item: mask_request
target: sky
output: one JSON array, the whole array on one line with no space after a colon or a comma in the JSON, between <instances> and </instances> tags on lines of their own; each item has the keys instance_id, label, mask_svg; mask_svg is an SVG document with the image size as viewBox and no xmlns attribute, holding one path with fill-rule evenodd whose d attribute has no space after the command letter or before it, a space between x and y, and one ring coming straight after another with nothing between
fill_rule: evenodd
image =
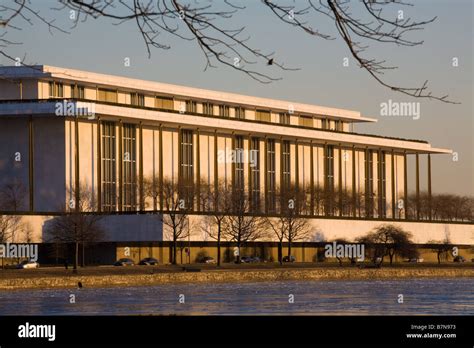
<instances>
[{"instance_id":1,"label":"sky","mask_svg":"<svg viewBox=\"0 0 474 348\"><path fill-rule=\"evenodd\" d=\"M362 115L378 119L378 123L356 124L355 131L403 138L427 140L435 147L451 149L458 154L456 162L451 155L432 155L432 188L434 193L450 193L474 195L473 113L473 2L469 0L412 0L413 6L390 5L386 12L393 19L403 10L403 16L418 20L426 20L437 17L434 22L424 26L424 30L408 34L407 38L415 41L422 40L424 45L409 47L371 43L365 54L399 68L385 73L382 77L394 85L418 87L427 79L434 95L450 94L448 98L460 104L449 104L438 101L413 98L389 90L377 83L367 72L356 65L330 18L316 13L306 15L305 19L315 28L334 37L332 41L313 37L281 21L258 1L235 1L246 7L227 19L229 28L245 27L245 36L250 36L248 44L267 52L275 52L275 60L300 69L296 71L282 71L273 66L257 65L251 67L283 79L267 84L262 84L233 69L221 65L205 70L205 59L195 41L188 41L161 34L162 42L171 46L169 50L153 49L149 58L143 39L133 22L115 25L116 21L90 18L73 29L69 11L53 11L50 7L58 7L53 0L32 1L45 17L55 19L55 24L68 30L68 34L55 31L51 34L45 25L36 20L30 25L19 19L16 23L22 30L8 30L8 39L22 44L7 46L7 52L14 57L26 57L26 62L78 69L188 86L360 111ZM420 118L381 116L381 103L396 102L420 102ZM426 189L426 156L421 156L421 190ZM414 158L409 160L409 189L414 190ZM12 65L6 58L0 57L0 65ZM358 0L353 0L354 13L358 15ZM349 67L343 66L344 57L349 57ZM124 58L130 58L130 66L124 66ZM296 0L295 4L303 6L304 1ZM458 66L453 66L453 58L457 58Z\"/></svg>"}]
</instances>

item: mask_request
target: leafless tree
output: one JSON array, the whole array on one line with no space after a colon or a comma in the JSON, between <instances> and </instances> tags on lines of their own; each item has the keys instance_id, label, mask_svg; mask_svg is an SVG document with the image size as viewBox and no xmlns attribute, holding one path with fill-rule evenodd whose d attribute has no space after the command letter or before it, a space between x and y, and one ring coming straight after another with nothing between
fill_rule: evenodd
<instances>
[{"instance_id":1,"label":"leafless tree","mask_svg":"<svg viewBox=\"0 0 474 348\"><path fill-rule=\"evenodd\" d=\"M152 201L154 211L157 207L157 206L159 199L159 178L151 176L147 176L149 177L144 177L143 182L143 193L145 197L146 198L150 198ZM145 203L146 207L148 207L148 203L145 198Z\"/></svg>"},{"instance_id":2,"label":"leafless tree","mask_svg":"<svg viewBox=\"0 0 474 348\"><path fill-rule=\"evenodd\" d=\"M413 219L428 220L430 217L430 212L432 220L451 221L472 221L474 206L474 199L473 197L450 194L432 194L431 201L426 191L420 191L418 203L415 192L408 195L408 206L407 213L409 218Z\"/></svg>"},{"instance_id":3,"label":"leafless tree","mask_svg":"<svg viewBox=\"0 0 474 348\"><path fill-rule=\"evenodd\" d=\"M283 242L285 239L288 243L288 259L291 260L291 249L293 241L309 239L310 237L311 229L308 220L303 213L307 210L308 203L306 198L307 194L303 191L297 190L293 184L290 188L286 189L277 188L280 205L280 212L278 217L274 218L267 218L266 222L269 228L278 239L278 260L281 264L283 259L282 256Z\"/></svg>"},{"instance_id":4,"label":"leafless tree","mask_svg":"<svg viewBox=\"0 0 474 348\"><path fill-rule=\"evenodd\" d=\"M204 228L209 237L217 241L217 266L221 266L221 241L223 236L223 232L226 228L226 224L228 223L228 218L231 212L232 204L231 205L232 195L232 187L226 187L224 181L220 179L217 188L213 185L209 185L205 182L201 183L202 192L200 196L202 210L210 214L204 216L204 220L205 224ZM211 227L213 226L217 227L214 229Z\"/></svg>"},{"instance_id":5,"label":"leafless tree","mask_svg":"<svg viewBox=\"0 0 474 348\"><path fill-rule=\"evenodd\" d=\"M33 241L33 228L30 223L27 223L23 224L23 241L26 243L32 243Z\"/></svg>"},{"instance_id":6,"label":"leafless tree","mask_svg":"<svg viewBox=\"0 0 474 348\"><path fill-rule=\"evenodd\" d=\"M448 261L450 253L451 252L452 252L454 246L451 242L449 236L446 236L444 240L440 241L436 241L432 240L427 242L427 244L431 245L431 250L437 254L437 258L438 264L440 264L442 260L442 259Z\"/></svg>"},{"instance_id":7,"label":"leafless tree","mask_svg":"<svg viewBox=\"0 0 474 348\"><path fill-rule=\"evenodd\" d=\"M0 190L0 211L5 212L5 214L0 214L0 242L5 242L9 241L14 242L17 234L23 229L22 216L13 213L20 211L23 208L26 195L26 191L23 184L19 180L14 180L3 185Z\"/></svg>"},{"instance_id":8,"label":"leafless tree","mask_svg":"<svg viewBox=\"0 0 474 348\"><path fill-rule=\"evenodd\" d=\"M206 61L205 69L221 65L239 71L260 82L267 83L280 79L274 76L272 69L289 70L297 70L285 67L280 57L273 52L265 52L259 47L252 44L245 26L229 24L234 16L244 11L246 7L230 0L211 2L180 0L136 0L132 2L124 0L94 0L90 1L72 0L57 0L57 4L50 10L63 11L71 11L72 27L66 30L55 24L55 16L40 11L38 3L25 0L11 0L2 2L0 6L0 25L7 30L0 36L0 54L14 61L16 59L7 52L7 47L18 43L9 40L7 36L8 30L21 30L23 25L33 25L35 20L48 27L51 32L57 31L65 33L88 20L111 19L114 25L131 22L136 26L150 58L152 48L167 50L171 48L169 41L173 38L195 42ZM426 81L418 87L403 87L386 81L383 77L383 72L397 68L386 64L385 60L372 58L366 55L368 47L373 43L389 46L403 46L410 47L422 45L424 41L413 41L408 36L413 32L421 30L427 25L435 21L436 17L425 20L416 21L409 18L394 17L390 14L396 5L399 12L402 7L414 5L404 0L362 0L358 1L340 0L310 0L294 2L282 0L262 0L259 4L269 15L278 18L281 22L317 39L331 40L339 38L358 65L380 84L389 89L412 97L432 99L452 103L447 96L435 96L430 92ZM325 19L334 23L335 35L320 32L316 27ZM251 65L259 65L255 70Z\"/></svg>"},{"instance_id":9,"label":"leafless tree","mask_svg":"<svg viewBox=\"0 0 474 348\"><path fill-rule=\"evenodd\" d=\"M384 256L389 256L391 266L395 255L409 258L417 254L417 252L411 241L411 234L398 226L389 224L384 224L377 227L366 235L357 239L359 243L374 247L374 259L380 257L381 259L380 263L383 263Z\"/></svg>"},{"instance_id":10,"label":"leafless tree","mask_svg":"<svg viewBox=\"0 0 474 348\"><path fill-rule=\"evenodd\" d=\"M101 223L103 219L103 215L95 214L94 200L91 188L84 184L80 184L77 196L74 188L68 190L70 197L76 197L68 202L64 210L65 214L53 218L49 223L46 230L50 241L54 243L73 243L75 247L74 270L77 270L79 262L79 249L82 245L82 266L85 266L85 244L102 241L105 237L105 231Z\"/></svg>"},{"instance_id":11,"label":"leafless tree","mask_svg":"<svg viewBox=\"0 0 474 348\"><path fill-rule=\"evenodd\" d=\"M241 257L241 253L240 253L242 245L249 241L255 241L267 235L265 220L263 217L252 213L250 202L247 196L243 191L235 190L232 194L230 214L227 217L223 236L224 235L227 239L236 243L238 250L236 262L240 264Z\"/></svg>"},{"instance_id":12,"label":"leafless tree","mask_svg":"<svg viewBox=\"0 0 474 348\"><path fill-rule=\"evenodd\" d=\"M337 244L344 245L349 243L347 239L343 238L339 238L334 240ZM338 253L334 253L336 254L336 258L338 261L340 266L344 265L343 264L343 260L342 258L338 256Z\"/></svg>"},{"instance_id":13,"label":"leafless tree","mask_svg":"<svg viewBox=\"0 0 474 348\"><path fill-rule=\"evenodd\" d=\"M172 241L172 264L177 264L177 255L178 241L190 238L191 230L189 223L189 213L193 208L188 204L193 200L189 196L189 190L187 190L179 183L168 178L165 178L160 189L163 196L163 224L170 229L170 238Z\"/></svg>"}]
</instances>

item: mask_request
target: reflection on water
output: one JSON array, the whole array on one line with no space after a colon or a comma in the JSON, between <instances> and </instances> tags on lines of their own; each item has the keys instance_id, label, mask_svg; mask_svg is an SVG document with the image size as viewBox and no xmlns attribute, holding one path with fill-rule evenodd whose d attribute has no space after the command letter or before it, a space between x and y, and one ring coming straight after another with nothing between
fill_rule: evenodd
<instances>
[{"instance_id":1,"label":"reflection on water","mask_svg":"<svg viewBox=\"0 0 474 348\"><path fill-rule=\"evenodd\" d=\"M195 284L180 284L139 287L88 288L78 289L0 291L0 315L129 315L171 314L182 315L255 315L259 314L282 315L335 315L339 314L360 315L396 315L401 314L474 315L474 279L430 279L381 281L294 281L243 283ZM76 304L70 304L70 294L75 294ZM398 294L403 294L403 304L398 303ZM184 295L185 303L179 303L180 294ZM289 303L290 295L294 295L294 303Z\"/></svg>"}]
</instances>

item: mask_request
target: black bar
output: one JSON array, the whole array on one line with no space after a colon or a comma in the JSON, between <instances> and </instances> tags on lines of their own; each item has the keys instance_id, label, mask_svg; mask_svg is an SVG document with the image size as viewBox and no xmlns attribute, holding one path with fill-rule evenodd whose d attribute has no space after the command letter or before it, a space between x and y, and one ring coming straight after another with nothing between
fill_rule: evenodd
<instances>
[{"instance_id":1,"label":"black bar","mask_svg":"<svg viewBox=\"0 0 474 348\"><path fill-rule=\"evenodd\" d=\"M254 344L281 344L292 348L296 344L308 344L313 348L323 343L331 345L342 344L375 345L380 346L407 344L430 347L444 345L451 347L462 346L472 346L472 318L467 316L306 316L233 316L116 316L54 316L48 317L28 316L0 317L2 348L7 348L15 345L28 346L51 345L82 344L128 344L132 347L154 342L158 347L165 343L193 346L200 344L218 344L224 342L231 342L245 347L250 340ZM50 342L47 337L37 338L18 338L19 328L27 322L31 325L55 325L55 340ZM456 337L429 338L408 336L417 334L428 335L435 334L455 334ZM238 331L234 333L231 327Z\"/></svg>"}]
</instances>

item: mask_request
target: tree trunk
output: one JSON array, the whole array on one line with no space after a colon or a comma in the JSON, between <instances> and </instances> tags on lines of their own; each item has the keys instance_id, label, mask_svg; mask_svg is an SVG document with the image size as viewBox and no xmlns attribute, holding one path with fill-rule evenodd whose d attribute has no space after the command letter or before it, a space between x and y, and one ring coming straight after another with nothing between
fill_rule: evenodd
<instances>
[{"instance_id":1,"label":"tree trunk","mask_svg":"<svg viewBox=\"0 0 474 348\"><path fill-rule=\"evenodd\" d=\"M177 264L177 245L176 234L174 234L173 237L173 254L172 264L175 265Z\"/></svg>"},{"instance_id":2,"label":"tree trunk","mask_svg":"<svg viewBox=\"0 0 474 348\"><path fill-rule=\"evenodd\" d=\"M237 241L237 245L238 253L236 262L239 264L241 263L241 258L240 249L241 245L240 241L241 240Z\"/></svg>"},{"instance_id":3,"label":"tree trunk","mask_svg":"<svg viewBox=\"0 0 474 348\"><path fill-rule=\"evenodd\" d=\"M221 264L221 241L220 243L221 237L221 221L219 221L218 224L218 228L217 245L217 266L219 267Z\"/></svg>"},{"instance_id":4,"label":"tree trunk","mask_svg":"<svg viewBox=\"0 0 474 348\"><path fill-rule=\"evenodd\" d=\"M289 260L287 261L291 262L291 248L292 242L290 238L288 241L288 256Z\"/></svg>"},{"instance_id":5,"label":"tree trunk","mask_svg":"<svg viewBox=\"0 0 474 348\"><path fill-rule=\"evenodd\" d=\"M77 240L75 243L75 254L73 270L76 271L77 271L79 258L79 243Z\"/></svg>"},{"instance_id":6,"label":"tree trunk","mask_svg":"<svg viewBox=\"0 0 474 348\"><path fill-rule=\"evenodd\" d=\"M389 252L390 264L391 265L392 265L393 259L394 254L390 253Z\"/></svg>"},{"instance_id":7,"label":"tree trunk","mask_svg":"<svg viewBox=\"0 0 474 348\"><path fill-rule=\"evenodd\" d=\"M283 262L282 258L283 260L283 254L282 256L283 250L282 251L283 247L283 242L281 239L278 244L278 262L279 262L281 266Z\"/></svg>"},{"instance_id":8,"label":"tree trunk","mask_svg":"<svg viewBox=\"0 0 474 348\"><path fill-rule=\"evenodd\" d=\"M82 246L82 254L81 267L85 267L85 244L83 241Z\"/></svg>"},{"instance_id":9,"label":"tree trunk","mask_svg":"<svg viewBox=\"0 0 474 348\"><path fill-rule=\"evenodd\" d=\"M440 254L438 251L437 256L438 264L440 264L441 263Z\"/></svg>"}]
</instances>

